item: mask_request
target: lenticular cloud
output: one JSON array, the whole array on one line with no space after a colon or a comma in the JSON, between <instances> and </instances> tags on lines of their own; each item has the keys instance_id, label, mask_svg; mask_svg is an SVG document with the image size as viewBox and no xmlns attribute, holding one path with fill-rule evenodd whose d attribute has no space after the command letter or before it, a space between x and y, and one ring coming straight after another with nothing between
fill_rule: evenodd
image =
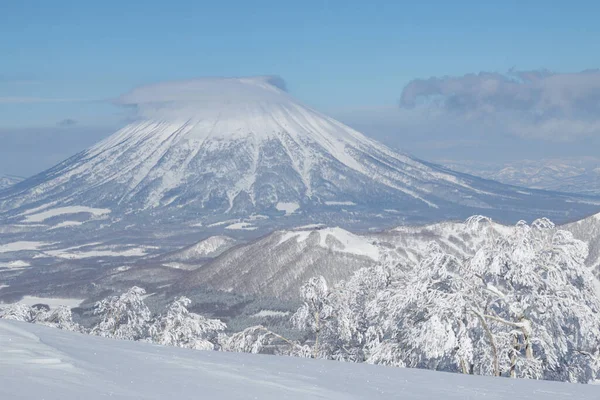
<instances>
[{"instance_id":1,"label":"lenticular cloud","mask_svg":"<svg viewBox=\"0 0 600 400\"><path fill-rule=\"evenodd\" d=\"M261 76L257 77L227 78L203 78L191 80L158 83L139 87L123 95L117 100L118 104L135 107L140 117L151 119L174 119L199 117L206 109L220 107L224 105L243 107L250 103L257 103L271 104L289 101L284 80L276 76Z\"/></svg>"}]
</instances>

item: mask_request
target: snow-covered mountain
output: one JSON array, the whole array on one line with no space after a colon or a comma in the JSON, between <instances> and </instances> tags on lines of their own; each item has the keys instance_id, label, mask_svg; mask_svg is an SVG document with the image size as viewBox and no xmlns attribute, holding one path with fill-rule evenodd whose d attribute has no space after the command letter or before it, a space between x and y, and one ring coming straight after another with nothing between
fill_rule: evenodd
<instances>
[{"instance_id":1,"label":"snow-covered mountain","mask_svg":"<svg viewBox=\"0 0 600 400\"><path fill-rule=\"evenodd\" d=\"M486 164L450 161L441 162L452 169L513 185L532 188L590 195L600 195L600 159L593 157L583 157L575 159L569 158L533 160L526 160L504 164Z\"/></svg>"},{"instance_id":2,"label":"snow-covered mountain","mask_svg":"<svg viewBox=\"0 0 600 400\"><path fill-rule=\"evenodd\" d=\"M190 270L198 268L208 261L220 255L238 243L238 241L230 237L222 235L218 235L209 237L191 245L187 246L180 250L177 250L161 256L159 258L163 263L163 265L173 268Z\"/></svg>"},{"instance_id":3,"label":"snow-covered mountain","mask_svg":"<svg viewBox=\"0 0 600 400\"><path fill-rule=\"evenodd\" d=\"M9 187L23 180L23 178L17 176L11 175L1 175L0 173L0 191Z\"/></svg>"},{"instance_id":4,"label":"snow-covered mountain","mask_svg":"<svg viewBox=\"0 0 600 400\"><path fill-rule=\"evenodd\" d=\"M26 399L43 398L47 400L112 399L157 399L174 398L179 400L204 398L225 399L259 398L264 399L304 399L309 398L344 399L382 399L400 396L406 400L442 398L450 400L469 398L482 398L500 400L543 399L547 400L572 399L590 400L599 398L597 386L520 379L510 380L500 378L471 376L423 370L276 356L204 351L160 346L145 343L102 338L31 324L0 320L0 399Z\"/></svg>"},{"instance_id":5,"label":"snow-covered mountain","mask_svg":"<svg viewBox=\"0 0 600 400\"><path fill-rule=\"evenodd\" d=\"M589 217L563 226L563 228L572 232L576 238L587 243L589 247L589 254L586 263L590 268L592 268L596 276L600 279L600 213Z\"/></svg>"},{"instance_id":6,"label":"snow-covered mountain","mask_svg":"<svg viewBox=\"0 0 600 400\"><path fill-rule=\"evenodd\" d=\"M374 264L383 248L395 248L409 260L418 259L424 244L432 238L466 254L475 238L457 228L413 228L376 234L365 228L385 228L421 221L461 220L473 214L483 214L502 222L546 216L557 222L576 219L600 210L600 199L523 189L459 173L399 154L297 101L267 78L234 79L211 79L155 85L138 89L120 99L124 103L137 106L141 118L100 143L49 170L0 192L0 283L0 300L12 301L26 295L90 299L118 285L143 284L148 290L197 290L211 288L254 296L295 297L302 282L318 273L333 282L349 277L356 269ZM369 235L355 235L346 230L367 231ZM340 228L314 229L316 224Z\"/></svg>"},{"instance_id":7,"label":"snow-covered mountain","mask_svg":"<svg viewBox=\"0 0 600 400\"><path fill-rule=\"evenodd\" d=\"M214 257L218 256L228 249L235 245L237 241L230 237L221 235L219 236L211 236L181 250L169 254L163 257L163 259L186 262L192 262L199 259Z\"/></svg>"},{"instance_id":8,"label":"snow-covered mountain","mask_svg":"<svg viewBox=\"0 0 600 400\"><path fill-rule=\"evenodd\" d=\"M188 290L195 287L209 287L229 292L277 298L295 299L299 298L299 288L306 281L316 275L322 275L331 282L337 282L350 276L357 269L374 265L379 260L380 250L369 238L353 234L341 228L329 228L317 229L302 228L292 231L278 231L246 245L236 247L198 269L194 270L192 274L184 278L183 287Z\"/></svg>"},{"instance_id":9,"label":"snow-covered mountain","mask_svg":"<svg viewBox=\"0 0 600 400\"><path fill-rule=\"evenodd\" d=\"M95 210L107 210L108 221L101 223L114 229L144 225L142 232L171 229L178 230L191 224L206 226L225 220L259 214L266 217L255 222L260 226L289 226L315 222L351 227L391 226L411 222L464 218L475 213L484 213L498 220L513 222L521 218L544 216L561 221L586 215L600 208L599 200L520 189L462 174L397 153L354 130L302 104L274 84L272 78L218 78L152 85L134 90L120 99L122 103L137 106L142 120L131 124L91 148L0 194L0 219L12 224L27 222L27 215L84 207ZM55 219L54 223L75 225L78 221Z\"/></svg>"}]
</instances>

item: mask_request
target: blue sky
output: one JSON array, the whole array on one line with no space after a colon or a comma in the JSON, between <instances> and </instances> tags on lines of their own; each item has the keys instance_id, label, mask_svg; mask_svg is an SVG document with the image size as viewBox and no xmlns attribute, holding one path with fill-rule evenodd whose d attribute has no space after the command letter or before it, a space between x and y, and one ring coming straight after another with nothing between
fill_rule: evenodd
<instances>
[{"instance_id":1,"label":"blue sky","mask_svg":"<svg viewBox=\"0 0 600 400\"><path fill-rule=\"evenodd\" d=\"M458 77L483 71L506 73L512 69L523 71L545 69L559 73L575 72L600 67L600 3L593 1L372 1L112 1L7 1L0 3L0 145L9 151L35 152L36 131L48 138L78 136L77 140L44 148L46 159L39 168L85 147L124 123L128 113L112 104L112 100L134 87L155 82L209 76L280 75L285 79L290 92L304 102L343 119L363 113L361 121L352 121L379 137L410 151L419 151L401 132L407 125L381 127L381 132L374 132L383 109L396 109L406 85L417 79L450 76ZM0 164L0 173L8 168L16 174L18 168ZM68 126L60 122L68 119L76 122ZM22 173L29 174L39 166L35 165ZM423 156L440 157L421 150ZM30 139L14 139L17 133ZM422 137L421 131L411 125L415 133Z\"/></svg>"}]
</instances>

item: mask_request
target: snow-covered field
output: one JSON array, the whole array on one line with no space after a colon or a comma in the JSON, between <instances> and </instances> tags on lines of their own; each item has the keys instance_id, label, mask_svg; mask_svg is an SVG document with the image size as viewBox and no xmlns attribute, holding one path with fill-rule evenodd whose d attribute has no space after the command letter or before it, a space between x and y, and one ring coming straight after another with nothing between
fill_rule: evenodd
<instances>
[{"instance_id":1,"label":"snow-covered field","mask_svg":"<svg viewBox=\"0 0 600 400\"><path fill-rule=\"evenodd\" d=\"M276 204L276 209L280 211L284 211L286 215L290 215L294 213L298 208L300 208L299 204L294 202L280 202Z\"/></svg>"},{"instance_id":2,"label":"snow-covered field","mask_svg":"<svg viewBox=\"0 0 600 400\"><path fill-rule=\"evenodd\" d=\"M61 207L44 211L39 213L32 214L26 213L25 222L42 222L50 218L62 215L71 214L86 213L90 214L95 217L102 216L107 214L112 211L109 209L104 209L94 208L83 206L69 206L67 207Z\"/></svg>"},{"instance_id":3,"label":"snow-covered field","mask_svg":"<svg viewBox=\"0 0 600 400\"><path fill-rule=\"evenodd\" d=\"M14 260L16 261L6 262L0 262L0 269L4 268L11 269L20 269L31 266L30 265L30 263L22 260Z\"/></svg>"},{"instance_id":4,"label":"snow-covered field","mask_svg":"<svg viewBox=\"0 0 600 400\"><path fill-rule=\"evenodd\" d=\"M71 252L70 249L50 250L44 253L48 255L59 258L77 260L75 259L80 259L100 257L139 257L147 254L144 248L133 247L119 250L105 249L94 249L87 251L83 251Z\"/></svg>"},{"instance_id":5,"label":"snow-covered field","mask_svg":"<svg viewBox=\"0 0 600 400\"><path fill-rule=\"evenodd\" d=\"M325 201L325 204L328 205L341 205L352 206L356 205L356 203L349 201Z\"/></svg>"},{"instance_id":6,"label":"snow-covered field","mask_svg":"<svg viewBox=\"0 0 600 400\"><path fill-rule=\"evenodd\" d=\"M25 296L17 302L30 306L38 304L44 304L48 305L52 309L61 306L66 306L70 308L78 307L85 299L63 298L52 298L32 296ZM0 309L2 306L0 302Z\"/></svg>"},{"instance_id":7,"label":"snow-covered field","mask_svg":"<svg viewBox=\"0 0 600 400\"><path fill-rule=\"evenodd\" d=\"M0 245L0 253L4 253L22 251L29 251L36 250L49 244L45 242L31 241L19 241Z\"/></svg>"},{"instance_id":8,"label":"snow-covered field","mask_svg":"<svg viewBox=\"0 0 600 400\"><path fill-rule=\"evenodd\" d=\"M228 226L224 229L233 230L256 230L257 228L248 223L244 222L240 222Z\"/></svg>"},{"instance_id":9,"label":"snow-covered field","mask_svg":"<svg viewBox=\"0 0 600 400\"><path fill-rule=\"evenodd\" d=\"M503 400L537 399L552 400L562 399L597 400L600 396L599 386L469 376L429 371L285 357L190 350L88 336L32 324L0 320L0 399L34 399L57 400L82 399L91 400L108 398L117 399L371 399L379 398L464 400L471 399Z\"/></svg>"}]
</instances>

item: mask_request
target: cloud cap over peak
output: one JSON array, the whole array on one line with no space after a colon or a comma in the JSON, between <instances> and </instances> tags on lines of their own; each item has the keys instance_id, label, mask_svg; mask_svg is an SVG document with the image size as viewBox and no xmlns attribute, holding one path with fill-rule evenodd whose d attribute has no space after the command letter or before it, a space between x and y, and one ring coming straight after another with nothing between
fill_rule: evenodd
<instances>
[{"instance_id":1,"label":"cloud cap over peak","mask_svg":"<svg viewBox=\"0 0 600 400\"><path fill-rule=\"evenodd\" d=\"M205 78L177 81L163 82L141 86L119 97L115 103L126 106L135 107L142 118L191 117L197 110L224 106L233 107L238 106L243 107L250 103L279 103L289 101L290 97L287 93L285 81L277 76L259 76L255 77L237 77L229 78L225 77Z\"/></svg>"}]
</instances>

